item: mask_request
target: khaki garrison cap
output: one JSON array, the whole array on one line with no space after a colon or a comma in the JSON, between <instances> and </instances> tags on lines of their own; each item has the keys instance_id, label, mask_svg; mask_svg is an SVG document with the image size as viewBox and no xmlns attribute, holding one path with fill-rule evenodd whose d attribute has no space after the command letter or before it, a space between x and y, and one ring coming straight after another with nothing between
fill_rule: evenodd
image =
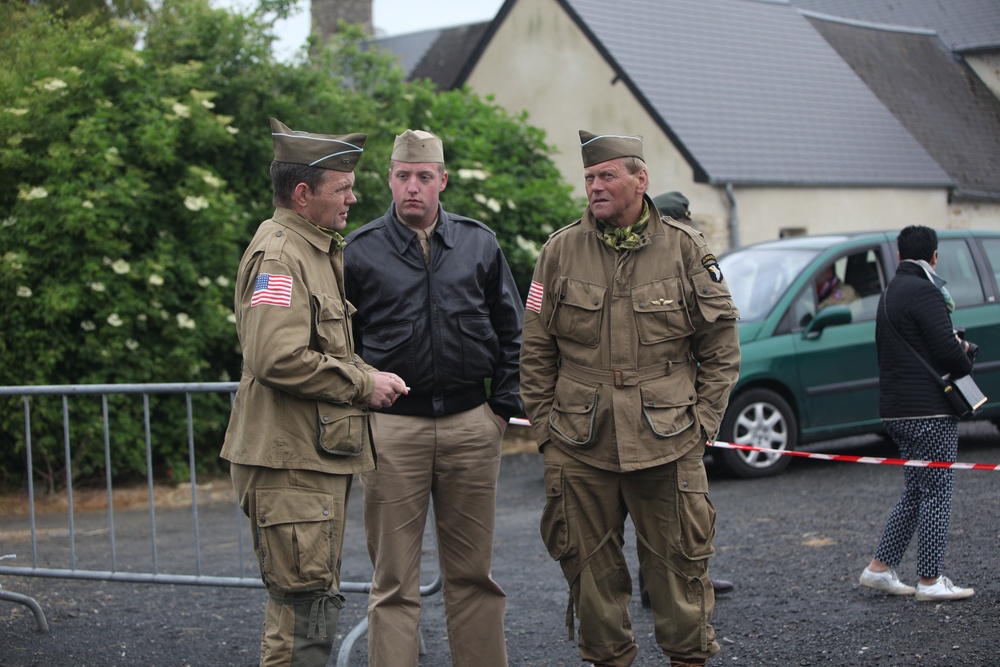
<instances>
[{"instance_id":1,"label":"khaki garrison cap","mask_svg":"<svg viewBox=\"0 0 1000 667\"><path fill-rule=\"evenodd\" d=\"M411 163L444 163L444 158L442 141L431 133L425 131L408 129L403 134L396 136L391 157L392 161Z\"/></svg>"},{"instance_id":2,"label":"khaki garrison cap","mask_svg":"<svg viewBox=\"0 0 1000 667\"><path fill-rule=\"evenodd\" d=\"M358 133L337 136L311 133L292 130L275 118L270 118L274 151L274 159L277 161L311 166L344 172L352 172L360 159L367 135Z\"/></svg>"},{"instance_id":3,"label":"khaki garrison cap","mask_svg":"<svg viewBox=\"0 0 1000 667\"><path fill-rule=\"evenodd\" d=\"M632 157L643 159L642 146L642 137L613 135L596 135L587 131L579 130L584 167L587 167L617 158Z\"/></svg>"}]
</instances>

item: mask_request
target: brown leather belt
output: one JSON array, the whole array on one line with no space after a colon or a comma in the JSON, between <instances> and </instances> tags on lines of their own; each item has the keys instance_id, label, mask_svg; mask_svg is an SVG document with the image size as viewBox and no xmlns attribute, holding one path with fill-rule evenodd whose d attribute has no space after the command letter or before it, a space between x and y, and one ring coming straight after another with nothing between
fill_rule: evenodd
<instances>
[{"instance_id":1,"label":"brown leather belt","mask_svg":"<svg viewBox=\"0 0 1000 667\"><path fill-rule=\"evenodd\" d=\"M686 360L680 361L669 361L637 369L612 368L608 370L588 368L562 358L559 366L560 372L567 376L580 381L601 384L609 384L619 389L630 386L637 386L640 382L667 376L679 368L685 367L690 363Z\"/></svg>"}]
</instances>

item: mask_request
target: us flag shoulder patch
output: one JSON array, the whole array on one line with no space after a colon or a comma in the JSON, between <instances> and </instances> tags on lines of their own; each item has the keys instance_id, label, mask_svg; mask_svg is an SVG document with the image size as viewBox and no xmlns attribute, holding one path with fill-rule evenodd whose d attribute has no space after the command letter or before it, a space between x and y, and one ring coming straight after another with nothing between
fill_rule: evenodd
<instances>
[{"instance_id":1,"label":"us flag shoulder patch","mask_svg":"<svg viewBox=\"0 0 1000 667\"><path fill-rule=\"evenodd\" d=\"M256 279L250 305L254 307L260 305L270 305L286 307L290 307L291 303L293 280L291 276L272 274L260 274Z\"/></svg>"},{"instance_id":2,"label":"us flag shoulder patch","mask_svg":"<svg viewBox=\"0 0 1000 667\"><path fill-rule=\"evenodd\" d=\"M532 280L525 304L526 309L531 310L537 313L540 313L544 288L543 284Z\"/></svg>"}]
</instances>

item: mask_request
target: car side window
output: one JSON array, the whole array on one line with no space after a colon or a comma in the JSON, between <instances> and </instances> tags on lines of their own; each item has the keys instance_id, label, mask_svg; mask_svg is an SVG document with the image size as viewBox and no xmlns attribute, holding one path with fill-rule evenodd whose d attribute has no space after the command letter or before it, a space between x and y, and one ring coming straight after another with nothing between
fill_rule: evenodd
<instances>
[{"instance_id":1,"label":"car side window","mask_svg":"<svg viewBox=\"0 0 1000 667\"><path fill-rule=\"evenodd\" d=\"M982 239L982 245L989 262L992 273L996 285L1000 286L1000 239Z\"/></svg>"},{"instance_id":2,"label":"car side window","mask_svg":"<svg viewBox=\"0 0 1000 667\"><path fill-rule=\"evenodd\" d=\"M874 319L879 299L886 283L884 266L879 249L871 248L845 255L822 267L799 294L793 302L788 315L779 328L785 331L802 331L822 308L835 304L846 305L852 311L852 321L856 322Z\"/></svg>"},{"instance_id":3,"label":"car side window","mask_svg":"<svg viewBox=\"0 0 1000 667\"><path fill-rule=\"evenodd\" d=\"M957 307L976 305L985 303L985 297L970 249L965 239L946 239L939 241L938 252L938 260L935 270L947 283L946 288L954 301Z\"/></svg>"}]
</instances>

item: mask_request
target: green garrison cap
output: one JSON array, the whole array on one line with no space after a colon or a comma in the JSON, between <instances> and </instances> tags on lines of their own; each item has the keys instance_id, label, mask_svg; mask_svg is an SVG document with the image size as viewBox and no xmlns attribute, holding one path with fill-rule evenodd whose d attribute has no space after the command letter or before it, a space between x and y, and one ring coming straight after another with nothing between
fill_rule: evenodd
<instances>
[{"instance_id":1,"label":"green garrison cap","mask_svg":"<svg viewBox=\"0 0 1000 667\"><path fill-rule=\"evenodd\" d=\"M642 145L642 137L614 135L596 135L587 131L579 130L584 167L588 167L609 160L626 157L635 157L643 160Z\"/></svg>"},{"instance_id":2,"label":"green garrison cap","mask_svg":"<svg viewBox=\"0 0 1000 667\"><path fill-rule=\"evenodd\" d=\"M292 130L275 118L270 118L274 151L274 157L276 161L300 164L344 172L352 172L360 159L367 135L358 133L337 136L311 133Z\"/></svg>"},{"instance_id":3,"label":"green garrison cap","mask_svg":"<svg viewBox=\"0 0 1000 667\"><path fill-rule=\"evenodd\" d=\"M409 163L444 163L443 145L441 140L430 132L408 129L403 134L396 136L391 157L393 161Z\"/></svg>"},{"instance_id":4,"label":"green garrison cap","mask_svg":"<svg viewBox=\"0 0 1000 667\"><path fill-rule=\"evenodd\" d=\"M689 201L684 195L677 191L666 192L653 198L654 205L661 215L666 215L672 218L680 220L690 218Z\"/></svg>"}]
</instances>

